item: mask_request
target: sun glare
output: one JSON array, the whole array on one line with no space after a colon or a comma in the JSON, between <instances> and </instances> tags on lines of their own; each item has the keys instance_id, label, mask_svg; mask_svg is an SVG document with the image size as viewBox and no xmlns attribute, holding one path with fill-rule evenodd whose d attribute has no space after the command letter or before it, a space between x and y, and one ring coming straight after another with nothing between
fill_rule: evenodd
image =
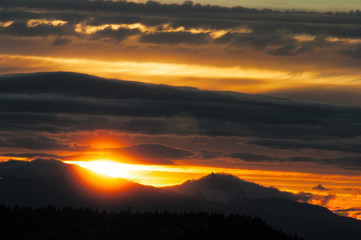
<instances>
[{"instance_id":1,"label":"sun glare","mask_svg":"<svg viewBox=\"0 0 361 240\"><path fill-rule=\"evenodd\" d=\"M128 179L132 177L129 173L130 170L134 170L134 166L130 164L123 164L115 162L110 160L104 159L97 159L99 160L89 161L65 161L65 163L71 164L75 164L86 169L90 170L103 175L118 178L123 178Z\"/></svg>"}]
</instances>

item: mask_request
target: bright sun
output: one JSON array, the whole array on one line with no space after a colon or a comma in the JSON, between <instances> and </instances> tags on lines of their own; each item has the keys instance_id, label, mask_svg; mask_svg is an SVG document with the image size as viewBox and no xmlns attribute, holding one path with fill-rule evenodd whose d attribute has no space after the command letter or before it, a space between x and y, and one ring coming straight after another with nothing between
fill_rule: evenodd
<instances>
[{"instance_id":1,"label":"bright sun","mask_svg":"<svg viewBox=\"0 0 361 240\"><path fill-rule=\"evenodd\" d=\"M98 160L90 161L65 161L65 163L71 164L75 164L86 169L90 170L103 175L112 177L130 179L135 176L131 176L131 171L137 170L141 170L136 168L137 165L126 164L120 163L106 159L96 159Z\"/></svg>"},{"instance_id":2,"label":"bright sun","mask_svg":"<svg viewBox=\"0 0 361 240\"><path fill-rule=\"evenodd\" d=\"M83 161L63 161L68 164L73 164L96 173L106 176L116 178L121 178L133 181L144 185L161 186L172 185L182 183L186 179L203 176L206 172L206 174L212 171L207 168L197 167L191 167L171 165L156 165L134 164L130 164L113 161L109 159L95 159L97 160Z\"/></svg>"}]
</instances>

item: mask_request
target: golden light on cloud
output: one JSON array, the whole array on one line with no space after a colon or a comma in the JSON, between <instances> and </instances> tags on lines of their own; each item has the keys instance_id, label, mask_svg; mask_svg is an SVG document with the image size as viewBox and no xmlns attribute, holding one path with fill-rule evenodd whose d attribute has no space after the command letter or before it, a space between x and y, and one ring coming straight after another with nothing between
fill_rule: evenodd
<instances>
[{"instance_id":1,"label":"golden light on cloud","mask_svg":"<svg viewBox=\"0 0 361 240\"><path fill-rule=\"evenodd\" d=\"M359 44L361 43L361 39L357 38L342 38L334 37L330 37L326 39L328 42L333 43L341 42L342 43L355 44Z\"/></svg>"},{"instance_id":2,"label":"golden light on cloud","mask_svg":"<svg viewBox=\"0 0 361 240\"><path fill-rule=\"evenodd\" d=\"M66 24L67 22L68 21L58 20L54 20L38 19L32 19L27 22L27 26L31 28L34 27L41 25L45 25L58 26L62 26Z\"/></svg>"},{"instance_id":3,"label":"golden light on cloud","mask_svg":"<svg viewBox=\"0 0 361 240\"><path fill-rule=\"evenodd\" d=\"M251 29L246 27L242 27L235 29L225 29L219 30L200 28L192 28L186 29L186 28L182 26L177 28L174 28L168 24L164 24L163 26L162 24L162 32L189 32L193 34L205 33L210 34L211 37L215 39L220 37L228 33L242 33L246 34L247 33L251 33L252 31Z\"/></svg>"},{"instance_id":4,"label":"golden light on cloud","mask_svg":"<svg viewBox=\"0 0 361 240\"><path fill-rule=\"evenodd\" d=\"M25 157L11 157L11 160L25 161L29 161L29 159ZM0 156L0 162L5 162L9 161L9 157L4 156Z\"/></svg>"},{"instance_id":5,"label":"golden light on cloud","mask_svg":"<svg viewBox=\"0 0 361 240\"><path fill-rule=\"evenodd\" d=\"M126 29L136 29L143 33L162 33L167 32L165 33L180 32L188 32L194 34L199 34L201 33L208 34L215 39L220 37L228 33L238 33L245 34L253 32L249 27L241 27L234 29L224 29L220 30L201 28L186 28L182 26L175 28L168 24L163 24L159 26L153 27L155 26L147 26L141 23L123 24L113 24L93 25L89 25L86 23L80 23L75 26L75 32L88 35L96 33L96 32L104 30L108 28L113 30Z\"/></svg>"},{"instance_id":6,"label":"golden light on cloud","mask_svg":"<svg viewBox=\"0 0 361 240\"><path fill-rule=\"evenodd\" d=\"M4 27L5 28L10 26L15 22L13 21L8 21L4 22L0 21L0 27Z\"/></svg>"},{"instance_id":7,"label":"golden light on cloud","mask_svg":"<svg viewBox=\"0 0 361 240\"><path fill-rule=\"evenodd\" d=\"M89 34L87 35L93 34L99 31L105 30L105 29L109 28L113 30L117 30L121 28L132 29L143 29L147 28L143 25L141 24L113 24L95 25L89 25L82 23L80 23L75 26L75 32L77 32L83 34Z\"/></svg>"},{"instance_id":8,"label":"golden light on cloud","mask_svg":"<svg viewBox=\"0 0 361 240\"><path fill-rule=\"evenodd\" d=\"M178 86L185 86L184 78L211 79L214 81L218 81L211 85L207 84L207 86L202 85L202 81L188 81L187 85L193 87L212 90L237 90L237 86L231 81L231 85L227 85L230 79L245 79L259 81L263 79L264 83L254 88L252 92L262 89L272 89L283 86L298 84L305 84L309 82L315 83L326 81L322 78L318 77L316 73L306 72L295 74L287 71L237 67L233 66L228 67L173 63L153 62L119 61L108 61L89 59L52 57L36 56L10 55L0 55L0 61L10 63L15 60L16 63L23 62L26 67L40 71L70 71L77 65L77 71L104 77L108 77L122 79L136 79L143 82L163 84ZM240 85L245 84L241 81ZM276 79L279 81L272 81Z\"/></svg>"},{"instance_id":9,"label":"golden light on cloud","mask_svg":"<svg viewBox=\"0 0 361 240\"><path fill-rule=\"evenodd\" d=\"M26 73L26 69L32 69L32 72L37 71L72 71L75 65L77 68L77 72L90 74L102 77L130 80L135 80L147 83L164 84L175 86L187 86L210 90L240 91L245 92L254 93L273 90L282 88L301 87L330 84L337 87L338 83L344 86L348 84L353 85L357 84L359 80L359 75L351 73L347 76L335 74L331 75L321 75L317 72L307 71L296 73L285 70L273 70L265 68L258 68L234 66L219 66L176 63L154 62L129 61L125 60L109 60L74 58L55 57L20 55L8 55L4 54L0 56L0 62L9 65L13 63L17 65L21 64L25 68L21 70Z\"/></svg>"},{"instance_id":10,"label":"golden light on cloud","mask_svg":"<svg viewBox=\"0 0 361 240\"><path fill-rule=\"evenodd\" d=\"M306 34L301 34L299 35L295 35L293 38L300 42L308 42L312 41L317 37Z\"/></svg>"}]
</instances>

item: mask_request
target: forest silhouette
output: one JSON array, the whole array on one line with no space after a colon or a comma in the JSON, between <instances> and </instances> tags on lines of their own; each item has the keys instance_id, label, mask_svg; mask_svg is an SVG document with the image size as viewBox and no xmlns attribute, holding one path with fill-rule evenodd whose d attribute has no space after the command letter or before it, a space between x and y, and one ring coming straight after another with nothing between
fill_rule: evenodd
<instances>
[{"instance_id":1,"label":"forest silhouette","mask_svg":"<svg viewBox=\"0 0 361 240\"><path fill-rule=\"evenodd\" d=\"M86 208L75 208L70 206L59 208L52 206L40 208L32 208L15 206L11 208L0 204L0 227L2 236L8 239L50 239L54 240L61 239L75 240L90 239L188 239L242 239L246 240L253 239L302 240L297 235L290 236L280 231L275 230L260 219L236 214L226 215L218 213L196 212L172 213L166 211L142 212L132 212L129 207L128 210L116 212L100 211L96 209Z\"/></svg>"}]
</instances>

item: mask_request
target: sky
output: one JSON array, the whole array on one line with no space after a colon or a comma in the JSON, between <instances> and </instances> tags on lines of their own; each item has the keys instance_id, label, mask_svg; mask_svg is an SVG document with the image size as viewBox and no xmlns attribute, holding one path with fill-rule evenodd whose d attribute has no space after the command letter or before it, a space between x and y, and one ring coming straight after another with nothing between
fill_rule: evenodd
<instances>
[{"instance_id":1,"label":"sky","mask_svg":"<svg viewBox=\"0 0 361 240\"><path fill-rule=\"evenodd\" d=\"M340 214L361 218L360 148L361 88L361 4L357 1L252 1L146 2L68 0L64 1L42 0L1 0L0 5L0 68L1 96L0 160L60 159L67 162L74 162L99 171L103 167L114 176L126 177L144 184L159 186L180 183L190 178L200 177L213 171L230 173L250 181L296 193L312 194L311 202L325 206ZM63 73L45 74L29 74L36 72L51 72L55 71L76 72L89 75ZM122 80L182 87L174 88L165 86L134 84ZM93 75L117 80L106 80L89 76Z\"/></svg>"}]
</instances>

